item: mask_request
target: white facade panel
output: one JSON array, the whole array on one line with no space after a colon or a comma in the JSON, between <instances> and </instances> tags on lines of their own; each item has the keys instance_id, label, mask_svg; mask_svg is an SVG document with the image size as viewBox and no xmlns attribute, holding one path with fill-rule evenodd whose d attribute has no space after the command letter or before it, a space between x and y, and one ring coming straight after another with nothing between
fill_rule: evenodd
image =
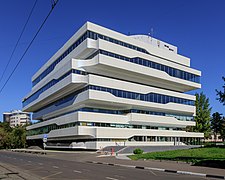
<instances>
[{"instance_id":1,"label":"white facade panel","mask_svg":"<svg viewBox=\"0 0 225 180\"><path fill-rule=\"evenodd\" d=\"M98 74L107 75L111 77L119 78L123 77L126 80L137 82L141 82L148 85L156 85L159 87L174 90L183 92L188 91L195 89L201 88L201 84L170 76L170 75L165 72L155 69L136 64L124 61L119 60L115 58L102 55L98 55L99 59L95 58L91 60L87 60L83 61L82 60L74 59L74 68L76 67L80 69L85 69L83 70Z\"/></svg>"},{"instance_id":2,"label":"white facade panel","mask_svg":"<svg viewBox=\"0 0 225 180\"><path fill-rule=\"evenodd\" d=\"M138 57L151 61L165 65L178 69L186 71L190 73L192 73L201 76L201 72L192 68L188 67L189 66L184 66L173 62L162 59L158 57L147 54L145 54L140 52L134 51L136 50L131 50L125 47L115 44L112 45L110 42L99 39L98 42L99 40L98 44L99 44L98 48L104 50L115 53L115 54L119 54L126 57L133 58Z\"/></svg>"},{"instance_id":3,"label":"white facade panel","mask_svg":"<svg viewBox=\"0 0 225 180\"><path fill-rule=\"evenodd\" d=\"M140 101L141 100L128 99L124 98L116 97L110 93L106 92L101 92L90 90L89 91L89 99L93 101L97 101L95 103L97 104L98 102L103 104L104 105L108 104L111 106L118 106L132 108L138 108L151 110L162 111L170 113L178 112L186 114L195 114L195 106L192 106L174 103L161 104L152 102Z\"/></svg>"},{"instance_id":4,"label":"white facade panel","mask_svg":"<svg viewBox=\"0 0 225 180\"><path fill-rule=\"evenodd\" d=\"M93 85L100 86L117 89L134 92L145 94L152 93L156 93L171 96L183 98L191 100L195 100L195 96L193 95L186 94L172 91L167 90L153 87L147 86L129 82L119 80L105 77L93 75L89 75L89 84Z\"/></svg>"},{"instance_id":5,"label":"white facade panel","mask_svg":"<svg viewBox=\"0 0 225 180\"><path fill-rule=\"evenodd\" d=\"M47 69L47 67L57 59L65 50L69 48L69 46L73 44L74 42L75 41L85 32L87 28L87 24L85 23L69 40L51 57L34 75L33 74L32 81L46 69Z\"/></svg>"},{"instance_id":6,"label":"white facade panel","mask_svg":"<svg viewBox=\"0 0 225 180\"><path fill-rule=\"evenodd\" d=\"M164 50L150 45L140 41L133 38L117 32L111 30L100 26L89 22L87 22L87 26L88 30L94 31L107 36L115 38L115 39L123 41L128 42L131 44L135 44L136 45L144 48L152 54L159 57L166 59L170 61L177 62L175 63L181 64L186 66L190 66L190 58L185 57L181 55L173 53L168 53L168 52Z\"/></svg>"}]
</instances>

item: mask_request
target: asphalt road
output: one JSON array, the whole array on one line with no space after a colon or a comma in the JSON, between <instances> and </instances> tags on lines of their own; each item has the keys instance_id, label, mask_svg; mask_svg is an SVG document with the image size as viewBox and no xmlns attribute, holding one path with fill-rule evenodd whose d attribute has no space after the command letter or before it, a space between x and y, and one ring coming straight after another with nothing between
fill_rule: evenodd
<instances>
[{"instance_id":1,"label":"asphalt road","mask_svg":"<svg viewBox=\"0 0 225 180\"><path fill-rule=\"evenodd\" d=\"M79 179L102 180L100 179L109 180L142 180L151 179L158 180L164 179L168 180L185 179L190 179L194 180L201 179L206 179L206 178L187 175L183 175L163 172L147 170L139 169L134 169L125 167L109 166L101 164L92 164L84 162L78 161L73 161L54 158L50 156L29 154L3 151L0 151L0 162L10 164L17 167L24 172L29 173L27 174L32 174L41 179L50 180L60 180ZM76 159L79 159L79 154L74 154L76 157ZM88 157L88 154L83 156Z\"/></svg>"}]
</instances>

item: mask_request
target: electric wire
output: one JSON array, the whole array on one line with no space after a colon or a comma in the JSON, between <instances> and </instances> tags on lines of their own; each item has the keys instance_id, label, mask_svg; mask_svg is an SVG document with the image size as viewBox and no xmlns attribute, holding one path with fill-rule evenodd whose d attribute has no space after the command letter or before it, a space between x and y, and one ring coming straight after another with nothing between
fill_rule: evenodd
<instances>
[{"instance_id":1,"label":"electric wire","mask_svg":"<svg viewBox=\"0 0 225 180\"><path fill-rule=\"evenodd\" d=\"M41 25L37 31L35 35L31 41L21 57L11 73L2 87L0 91L0 93L1 93L7 84L17 68L23 59L29 49L39 33L42 28L51 14L53 10L57 4L59 0L55 0L53 4L52 3L52 7L51 9L44 20Z\"/></svg>"},{"instance_id":2,"label":"electric wire","mask_svg":"<svg viewBox=\"0 0 225 180\"><path fill-rule=\"evenodd\" d=\"M0 80L0 84L6 72L6 69L7 71L9 65L16 50L20 40L25 30L28 23L33 12L38 0L36 0L31 10L25 23L22 30L16 43L11 54L6 66L5 67L2 74Z\"/></svg>"}]
</instances>

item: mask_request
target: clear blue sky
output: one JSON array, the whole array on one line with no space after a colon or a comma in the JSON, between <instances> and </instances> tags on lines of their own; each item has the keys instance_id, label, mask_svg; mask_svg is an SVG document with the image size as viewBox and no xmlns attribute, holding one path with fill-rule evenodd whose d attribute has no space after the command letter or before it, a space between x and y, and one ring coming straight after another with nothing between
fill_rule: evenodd
<instances>
[{"instance_id":1,"label":"clear blue sky","mask_svg":"<svg viewBox=\"0 0 225 180\"><path fill-rule=\"evenodd\" d=\"M83 1L67 0L60 0L35 42L30 49L8 84L0 95L0 114L11 109L22 109L22 99L31 89L31 77L86 21L90 21L125 34L147 34L152 27L154 30L154 37L172 44L178 47L179 54L190 57L192 67L202 71L202 79L201 77L202 89L198 91L203 91L209 97L213 112L217 111L225 115L225 107L216 100L216 88L221 89L223 84L221 76L225 76L225 1L221 0L191 0L187 1L175 0L165 1L167 0L141 0L137 1L125 0L113 0L109 1L99 0L87 0ZM0 72L1 74L8 60L13 48L35 0L19 0L21 1L10 0L6 1L1 1L0 10ZM22 39L6 74L7 76L21 56L29 42L51 7L51 0L39 0ZM2 85L6 78L0 84L1 87Z\"/></svg>"}]
</instances>

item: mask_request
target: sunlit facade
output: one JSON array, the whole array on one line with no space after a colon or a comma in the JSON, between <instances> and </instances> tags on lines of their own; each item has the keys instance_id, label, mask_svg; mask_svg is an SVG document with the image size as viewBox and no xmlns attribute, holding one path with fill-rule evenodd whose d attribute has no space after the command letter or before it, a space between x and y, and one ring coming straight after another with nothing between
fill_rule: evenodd
<instances>
[{"instance_id":1,"label":"sunlit facade","mask_svg":"<svg viewBox=\"0 0 225 180\"><path fill-rule=\"evenodd\" d=\"M3 122L8 122L10 126L11 127L13 128L19 126L29 125L31 120L31 116L30 113L26 112L22 112L21 110L11 110L13 111L3 113Z\"/></svg>"},{"instance_id":2,"label":"sunlit facade","mask_svg":"<svg viewBox=\"0 0 225 180\"><path fill-rule=\"evenodd\" d=\"M196 126L193 117L195 114L195 96L184 93L201 87L200 80L201 72L190 67L190 59L181 55L177 54L177 47L145 35L134 35L128 36L92 23L87 22L60 48L32 78L32 82L33 86L31 92L23 99L23 110L33 113L33 118L41 121L38 123L27 127L27 140L41 140L46 133L48 137L47 147L57 147L98 149L105 146L114 145L183 145L197 142L203 137L203 133L188 132L184 131L187 126Z\"/></svg>"}]
</instances>

